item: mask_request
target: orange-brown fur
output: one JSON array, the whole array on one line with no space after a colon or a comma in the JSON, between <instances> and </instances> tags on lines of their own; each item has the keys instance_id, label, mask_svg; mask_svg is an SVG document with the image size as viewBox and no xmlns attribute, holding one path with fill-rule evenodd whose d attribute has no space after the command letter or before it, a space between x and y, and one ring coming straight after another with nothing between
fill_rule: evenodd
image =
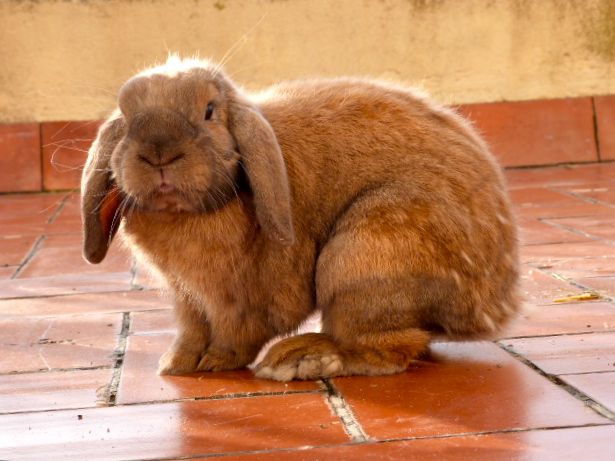
<instances>
[{"instance_id":1,"label":"orange-brown fur","mask_svg":"<svg viewBox=\"0 0 615 461\"><path fill-rule=\"evenodd\" d=\"M493 336L518 309L516 232L501 172L483 142L462 118L405 88L357 79L316 80L282 83L257 96L245 96L217 69L206 63L185 63L179 75L165 65L129 81L120 92L120 110L102 130L91 151L83 182L86 257L96 263L107 250L91 217L100 198L115 183L131 201L123 211L123 234L137 253L164 276L175 295L179 332L174 344L161 360L160 373L231 369L248 365L270 338L292 332L316 308L323 312L323 333L290 337L273 346L256 370L257 375L278 380L305 379L354 374L383 374L400 372L425 351L432 336L442 334L455 339ZM179 196L157 193L158 167L148 167L151 162L169 170L163 173L187 193ZM216 120L201 124L201 115L210 100L216 99ZM206 134L199 148L185 140L191 132L190 123ZM147 142L157 135L164 147L152 154ZM102 180L97 170L109 164L113 174Z\"/></svg>"}]
</instances>

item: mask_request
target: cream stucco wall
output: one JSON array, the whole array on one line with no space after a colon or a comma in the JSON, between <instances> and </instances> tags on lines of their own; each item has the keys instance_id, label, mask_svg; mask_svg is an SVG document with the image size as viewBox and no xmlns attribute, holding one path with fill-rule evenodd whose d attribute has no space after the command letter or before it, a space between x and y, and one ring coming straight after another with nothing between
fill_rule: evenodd
<instances>
[{"instance_id":1,"label":"cream stucco wall","mask_svg":"<svg viewBox=\"0 0 615 461\"><path fill-rule=\"evenodd\" d=\"M0 122L84 119L101 118L113 105L114 95L122 81L145 66L164 59L168 51L227 60L226 69L236 80L249 87L260 87L278 80L306 76L351 74L377 76L419 84L446 103L458 103L530 99L615 93L615 0L99 0L1 0L0 5Z\"/></svg>"}]
</instances>

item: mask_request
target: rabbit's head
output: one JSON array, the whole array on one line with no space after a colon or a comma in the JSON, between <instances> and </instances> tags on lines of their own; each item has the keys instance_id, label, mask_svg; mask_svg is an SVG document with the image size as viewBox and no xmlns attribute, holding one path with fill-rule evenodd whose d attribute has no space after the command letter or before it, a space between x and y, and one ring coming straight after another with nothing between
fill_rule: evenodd
<instances>
[{"instance_id":1,"label":"rabbit's head","mask_svg":"<svg viewBox=\"0 0 615 461\"><path fill-rule=\"evenodd\" d=\"M85 234L84 255L88 261L95 263L104 259L111 238L119 223L123 208L129 206L150 213L214 213L229 201L237 198L237 190L242 182L249 186L258 223L270 237L283 243L291 243L294 238L290 206L289 188L285 165L275 134L265 118L216 67L200 61L182 61L168 63L137 75L126 82L120 90L118 101L119 111L102 126L89 154L82 181L82 208Z\"/></svg>"}]
</instances>

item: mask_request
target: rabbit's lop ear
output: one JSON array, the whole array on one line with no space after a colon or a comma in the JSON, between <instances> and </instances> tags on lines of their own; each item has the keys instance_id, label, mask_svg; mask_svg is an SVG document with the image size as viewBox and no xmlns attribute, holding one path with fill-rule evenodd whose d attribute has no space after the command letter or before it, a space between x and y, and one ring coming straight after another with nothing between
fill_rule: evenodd
<instances>
[{"instance_id":1,"label":"rabbit's lop ear","mask_svg":"<svg viewBox=\"0 0 615 461\"><path fill-rule=\"evenodd\" d=\"M272 239L287 245L294 243L295 236L293 227L289 186L285 163L278 142L271 126L256 108L244 103L235 103L230 106L230 116L229 125L242 159L242 164L248 178L253 194L257 218L261 226Z\"/></svg>"},{"instance_id":2,"label":"rabbit's lop ear","mask_svg":"<svg viewBox=\"0 0 615 461\"><path fill-rule=\"evenodd\" d=\"M116 216L121 202L121 196L118 189L113 185L110 175L110 159L112 153L122 136L123 120L118 114L114 114L111 118L104 123L99 130L98 134L89 151L88 158L83 171L81 183L81 207L84 237L83 253L86 260L91 263L100 263L106 255L110 243L118 227L120 219Z\"/></svg>"}]
</instances>

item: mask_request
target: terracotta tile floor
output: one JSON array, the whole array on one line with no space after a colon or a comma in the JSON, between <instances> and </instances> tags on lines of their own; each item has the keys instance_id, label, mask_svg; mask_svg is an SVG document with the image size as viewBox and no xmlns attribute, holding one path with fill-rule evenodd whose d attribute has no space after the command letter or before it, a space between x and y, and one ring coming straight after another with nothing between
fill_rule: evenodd
<instances>
[{"instance_id":1,"label":"terracotta tile floor","mask_svg":"<svg viewBox=\"0 0 615 461\"><path fill-rule=\"evenodd\" d=\"M76 194L0 195L0 459L153 460L218 458L226 460L381 460L615 460L615 364L615 164L507 171L509 185L521 228L525 310L497 342L437 343L432 346L432 358L397 376L340 378L322 382L277 383L255 379L249 370L178 377L156 376L157 360L172 339L174 328L170 303L158 294L157 285L118 244L102 266L89 266L81 259L78 198ZM592 292L599 299L553 302L556 298Z\"/></svg>"}]
</instances>

